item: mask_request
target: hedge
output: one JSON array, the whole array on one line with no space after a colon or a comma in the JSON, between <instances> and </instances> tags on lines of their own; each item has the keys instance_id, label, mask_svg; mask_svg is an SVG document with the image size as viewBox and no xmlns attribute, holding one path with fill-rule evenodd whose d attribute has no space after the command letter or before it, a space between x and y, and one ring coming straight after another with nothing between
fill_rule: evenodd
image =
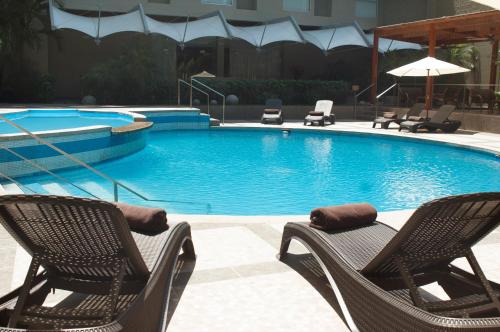
<instances>
[{"instance_id":1,"label":"hedge","mask_svg":"<svg viewBox=\"0 0 500 332\"><path fill-rule=\"evenodd\" d=\"M329 99L333 100L337 103L344 103L350 92L347 82L341 81L298 80L246 80L234 79L204 78L197 79L218 91L222 92L226 96L232 94L236 95L239 99L239 104L264 104L266 99L271 98L278 98L282 99L285 105L310 105L321 99Z\"/></svg>"}]
</instances>

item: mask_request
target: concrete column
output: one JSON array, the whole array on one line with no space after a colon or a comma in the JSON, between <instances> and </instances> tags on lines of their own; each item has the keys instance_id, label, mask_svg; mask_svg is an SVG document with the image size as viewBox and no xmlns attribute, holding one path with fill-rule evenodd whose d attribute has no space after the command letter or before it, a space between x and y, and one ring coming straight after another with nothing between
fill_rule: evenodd
<instances>
[{"instance_id":1,"label":"concrete column","mask_svg":"<svg viewBox=\"0 0 500 332\"><path fill-rule=\"evenodd\" d=\"M217 38L216 41L216 63L217 61L216 68L217 66L216 72L216 76L219 77L224 77L225 69L225 43L223 38Z\"/></svg>"}]
</instances>

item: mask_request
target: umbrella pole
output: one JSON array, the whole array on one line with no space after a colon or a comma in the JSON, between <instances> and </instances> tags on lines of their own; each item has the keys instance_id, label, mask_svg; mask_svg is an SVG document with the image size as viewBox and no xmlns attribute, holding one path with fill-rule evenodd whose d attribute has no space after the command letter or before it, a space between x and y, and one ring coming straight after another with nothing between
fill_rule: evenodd
<instances>
[{"instance_id":1,"label":"umbrella pole","mask_svg":"<svg viewBox=\"0 0 500 332\"><path fill-rule=\"evenodd\" d=\"M426 121L429 117L429 108L432 107L431 90L431 84L430 79L431 81L430 73L430 69L427 69L427 73L426 90Z\"/></svg>"}]
</instances>

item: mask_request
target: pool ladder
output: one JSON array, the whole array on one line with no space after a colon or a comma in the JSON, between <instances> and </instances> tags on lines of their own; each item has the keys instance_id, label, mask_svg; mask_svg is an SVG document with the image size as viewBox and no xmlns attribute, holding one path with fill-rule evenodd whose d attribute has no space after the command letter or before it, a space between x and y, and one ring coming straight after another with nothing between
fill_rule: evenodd
<instances>
[{"instance_id":1,"label":"pool ladder","mask_svg":"<svg viewBox=\"0 0 500 332\"><path fill-rule=\"evenodd\" d=\"M222 124L225 124L225 116L226 102L226 98L224 94L220 92L201 82L193 77L191 77L189 82L179 78L177 84L177 93L178 105L181 105L181 84L187 85L190 89L190 96L189 94L190 102L190 107L193 107L193 89L203 94L207 97L207 112L210 117L210 92L214 93L222 98ZM195 85L196 84L200 85L202 88Z\"/></svg>"}]
</instances>

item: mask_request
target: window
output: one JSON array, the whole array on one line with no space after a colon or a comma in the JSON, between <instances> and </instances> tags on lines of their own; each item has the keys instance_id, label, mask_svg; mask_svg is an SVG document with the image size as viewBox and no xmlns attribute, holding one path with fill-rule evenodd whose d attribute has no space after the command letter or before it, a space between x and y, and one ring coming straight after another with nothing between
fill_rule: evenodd
<instances>
[{"instance_id":1,"label":"window","mask_svg":"<svg viewBox=\"0 0 500 332\"><path fill-rule=\"evenodd\" d=\"M324 16L329 17L331 16L332 6L332 0L315 0L314 15L317 16Z\"/></svg>"},{"instance_id":2,"label":"window","mask_svg":"<svg viewBox=\"0 0 500 332\"><path fill-rule=\"evenodd\" d=\"M308 12L310 9L310 0L283 0L283 8L285 11L304 12Z\"/></svg>"},{"instance_id":3,"label":"window","mask_svg":"<svg viewBox=\"0 0 500 332\"><path fill-rule=\"evenodd\" d=\"M233 5L233 0L201 0L201 3L203 4L207 4L224 5Z\"/></svg>"},{"instance_id":4,"label":"window","mask_svg":"<svg viewBox=\"0 0 500 332\"><path fill-rule=\"evenodd\" d=\"M236 5L237 5L237 9L256 10L257 8L257 0L237 0Z\"/></svg>"},{"instance_id":5,"label":"window","mask_svg":"<svg viewBox=\"0 0 500 332\"><path fill-rule=\"evenodd\" d=\"M150 3L158 3L169 4L170 2L170 0L149 0Z\"/></svg>"},{"instance_id":6,"label":"window","mask_svg":"<svg viewBox=\"0 0 500 332\"><path fill-rule=\"evenodd\" d=\"M357 0L356 3L356 15L357 17L368 18L376 18L377 16L377 0Z\"/></svg>"}]
</instances>

